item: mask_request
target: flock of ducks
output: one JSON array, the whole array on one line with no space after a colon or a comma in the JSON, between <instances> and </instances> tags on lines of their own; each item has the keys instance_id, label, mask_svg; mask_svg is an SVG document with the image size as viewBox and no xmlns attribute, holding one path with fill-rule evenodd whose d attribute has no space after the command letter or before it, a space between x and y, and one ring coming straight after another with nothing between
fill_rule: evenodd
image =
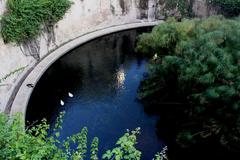
<instances>
[{"instance_id":1,"label":"flock of ducks","mask_svg":"<svg viewBox=\"0 0 240 160\"><path fill-rule=\"evenodd\" d=\"M60 101L61 106L65 106L63 105L65 104L63 100L60 100ZM71 99L73 96L73 94L69 92L68 95Z\"/></svg>"}]
</instances>

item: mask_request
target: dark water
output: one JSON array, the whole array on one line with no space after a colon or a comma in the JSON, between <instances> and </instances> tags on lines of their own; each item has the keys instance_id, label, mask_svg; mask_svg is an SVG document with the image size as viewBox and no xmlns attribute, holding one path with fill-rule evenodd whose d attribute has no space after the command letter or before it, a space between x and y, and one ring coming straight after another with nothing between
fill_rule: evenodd
<instances>
[{"instance_id":1,"label":"dark water","mask_svg":"<svg viewBox=\"0 0 240 160\"><path fill-rule=\"evenodd\" d=\"M145 114L143 105L136 100L136 94L138 87L146 69L147 62L136 54L134 50L137 35L146 29L126 31L109 35L92 41L75 49L52 65L40 80L33 93L29 103L26 119L31 122L38 119L47 118L53 125L60 111L66 112L61 133L61 140L80 131L85 126L89 129L88 139L90 140L95 136L99 137L100 141L99 147L101 153L113 147L118 138L124 134L127 128L131 130L141 126L141 133L138 137L138 143L137 148L142 151L142 159L147 160L151 160L156 152L160 151L164 145L162 140L156 135L156 124L159 118ZM65 103L62 107L60 102L61 100ZM69 91L74 97L69 96Z\"/></svg>"}]
</instances>

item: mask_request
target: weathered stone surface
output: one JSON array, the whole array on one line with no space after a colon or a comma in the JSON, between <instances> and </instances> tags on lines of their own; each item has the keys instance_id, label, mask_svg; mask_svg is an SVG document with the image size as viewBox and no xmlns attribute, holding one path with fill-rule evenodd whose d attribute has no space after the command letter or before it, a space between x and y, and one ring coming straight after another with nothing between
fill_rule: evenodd
<instances>
[{"instance_id":1,"label":"weathered stone surface","mask_svg":"<svg viewBox=\"0 0 240 160\"><path fill-rule=\"evenodd\" d=\"M207 17L211 15L216 15L218 12L218 8L216 8L207 3L205 0L194 0L193 4L192 9L196 17L202 18Z\"/></svg>"}]
</instances>

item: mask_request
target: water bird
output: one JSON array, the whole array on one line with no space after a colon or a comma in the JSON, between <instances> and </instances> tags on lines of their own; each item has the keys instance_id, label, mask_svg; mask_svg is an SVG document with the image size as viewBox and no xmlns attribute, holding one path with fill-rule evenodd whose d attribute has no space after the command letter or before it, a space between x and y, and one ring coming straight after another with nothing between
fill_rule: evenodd
<instances>
[{"instance_id":1,"label":"water bird","mask_svg":"<svg viewBox=\"0 0 240 160\"><path fill-rule=\"evenodd\" d=\"M153 60L155 60L159 57L158 56L156 53L153 57Z\"/></svg>"},{"instance_id":2,"label":"water bird","mask_svg":"<svg viewBox=\"0 0 240 160\"><path fill-rule=\"evenodd\" d=\"M73 94L69 92L68 95L68 96L72 98L73 96Z\"/></svg>"},{"instance_id":3,"label":"water bird","mask_svg":"<svg viewBox=\"0 0 240 160\"><path fill-rule=\"evenodd\" d=\"M63 107L64 105L64 101L62 100L60 100L60 103Z\"/></svg>"}]
</instances>

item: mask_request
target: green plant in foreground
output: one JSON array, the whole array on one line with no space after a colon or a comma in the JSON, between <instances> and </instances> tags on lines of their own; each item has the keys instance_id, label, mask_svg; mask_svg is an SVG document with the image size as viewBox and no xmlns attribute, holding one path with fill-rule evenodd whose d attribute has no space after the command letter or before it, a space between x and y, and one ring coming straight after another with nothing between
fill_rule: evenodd
<instances>
[{"instance_id":1,"label":"green plant in foreground","mask_svg":"<svg viewBox=\"0 0 240 160\"><path fill-rule=\"evenodd\" d=\"M109 150L103 155L103 159L105 159L112 160L110 159L120 160L124 159L129 160L140 160L141 156L141 152L139 151L135 148L136 140L137 140L136 135L140 133L140 128L138 128L135 130L130 132L130 131L124 134L124 136L119 139L116 144L119 146L113 149L114 150Z\"/></svg>"},{"instance_id":2,"label":"green plant in foreground","mask_svg":"<svg viewBox=\"0 0 240 160\"><path fill-rule=\"evenodd\" d=\"M52 136L48 136L48 132L49 126L46 122L46 120L44 120L39 124L31 128L24 129L24 122L21 115L17 114L16 116L10 117L4 114L0 114L0 159L19 159L26 160L31 159L35 160L40 159L67 160L68 159L79 160L84 159L87 151L87 128L83 128L80 132L72 136L67 138L65 141L61 142L57 139L60 135L57 128ZM77 148L74 150L70 148L70 144L77 144ZM55 127L59 127L61 122L63 121L59 118ZM95 139L94 145L95 146L91 148L97 147L98 143ZM63 113L59 116L62 117Z\"/></svg>"},{"instance_id":3,"label":"green plant in foreground","mask_svg":"<svg viewBox=\"0 0 240 160\"><path fill-rule=\"evenodd\" d=\"M86 127L85 127L78 133L69 137L65 140L61 142L58 139L60 135L59 129L61 129L61 125L63 120L64 113L61 113L57 119L53 130L54 132L50 137L48 134L49 126L44 119L40 124L36 125L31 128L24 128L24 121L20 113L12 117L4 114L0 114L0 159L7 159L11 160L15 159L22 160L39 160L43 159L60 160L85 160L83 159L97 160L101 159L98 155L98 148L99 140L97 137L93 138L90 148L90 157L86 156L88 151L87 138L88 131ZM137 134L139 134L139 128L133 131L129 131L120 138L117 143L118 146L108 151L103 155L103 159L119 160L119 158L122 160L138 160L141 156L141 152L135 148ZM72 149L70 146L74 144L77 145L76 149ZM156 160L162 156L158 154L156 156Z\"/></svg>"},{"instance_id":4,"label":"green plant in foreground","mask_svg":"<svg viewBox=\"0 0 240 160\"><path fill-rule=\"evenodd\" d=\"M58 131L53 135L49 137L47 131L49 128L49 126L44 119L40 124L33 127L25 131L24 126L23 120L20 114L13 117L8 117L7 115L1 114L0 117L0 159L20 159L24 160L31 159L53 159L58 160L58 159L62 160L71 159L83 159L84 157L83 155L85 152L84 148L86 143L86 139L87 129L83 128L81 132L68 138L63 142L58 141L57 138L59 135ZM77 143L78 145L77 149L75 150L70 149L70 144Z\"/></svg>"},{"instance_id":5,"label":"green plant in foreground","mask_svg":"<svg viewBox=\"0 0 240 160\"><path fill-rule=\"evenodd\" d=\"M52 25L62 19L67 10L70 8L71 4L70 0L7 0L7 10L1 18L1 33L5 43L11 42L19 44L27 41L38 36L43 30L44 26L47 27Z\"/></svg>"},{"instance_id":6,"label":"green plant in foreground","mask_svg":"<svg viewBox=\"0 0 240 160\"><path fill-rule=\"evenodd\" d=\"M96 137L95 137L92 142L91 145L91 155L90 159L93 160L98 160L98 149L99 139Z\"/></svg>"},{"instance_id":7,"label":"green plant in foreground","mask_svg":"<svg viewBox=\"0 0 240 160\"><path fill-rule=\"evenodd\" d=\"M159 106L170 99L174 99L174 103L179 103L183 105L180 109L179 105L176 113L181 115L175 115L183 118L178 119L177 136L178 142L184 146L188 146L192 144L215 138L220 143L230 149L235 149L239 151L240 141L240 48L240 22L237 20L231 20L220 17L211 17L203 20L198 19L188 20L184 20L181 22L177 22L173 19L169 19L166 23L160 25L154 28L152 32L141 35L137 46L137 50L145 54L156 57L149 66L148 77L143 81L139 90L139 97ZM173 92L175 95L170 98ZM178 100L176 97L180 97Z\"/></svg>"}]
</instances>

